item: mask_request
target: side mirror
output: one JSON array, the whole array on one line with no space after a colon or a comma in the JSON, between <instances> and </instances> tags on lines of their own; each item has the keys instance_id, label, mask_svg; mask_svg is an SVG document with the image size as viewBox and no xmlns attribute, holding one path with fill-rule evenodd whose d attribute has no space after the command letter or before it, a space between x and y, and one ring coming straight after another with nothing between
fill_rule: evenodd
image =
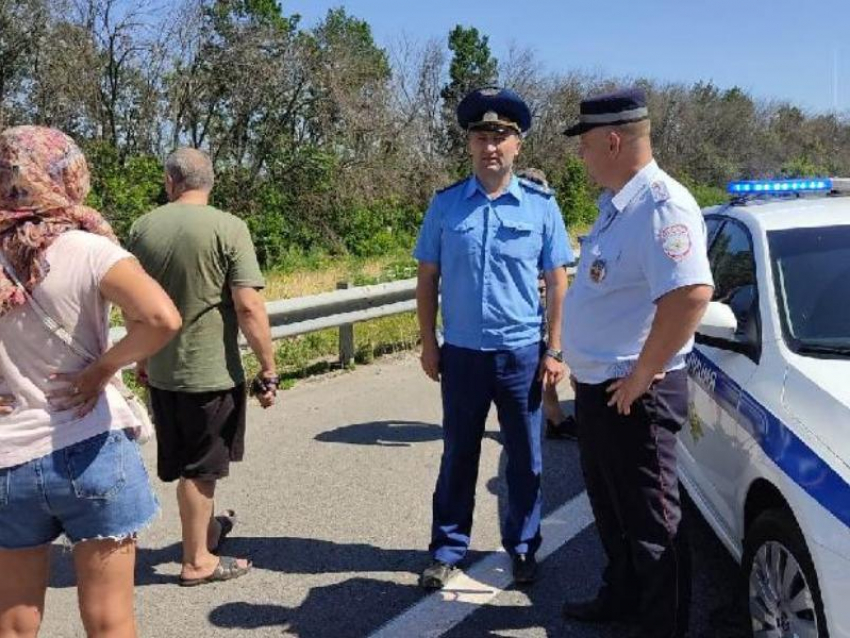
<instances>
[{"instance_id":1,"label":"side mirror","mask_svg":"<svg viewBox=\"0 0 850 638\"><path fill-rule=\"evenodd\" d=\"M738 322L733 310L726 304L719 302L710 302L702 319L696 331L695 340L698 343L743 354L748 354L751 348L749 344L743 343L737 338Z\"/></svg>"},{"instance_id":2,"label":"side mirror","mask_svg":"<svg viewBox=\"0 0 850 638\"><path fill-rule=\"evenodd\" d=\"M707 337L715 339L733 340L738 327L738 323L733 311L728 305L719 302L713 301L709 303L697 330L697 334Z\"/></svg>"}]
</instances>

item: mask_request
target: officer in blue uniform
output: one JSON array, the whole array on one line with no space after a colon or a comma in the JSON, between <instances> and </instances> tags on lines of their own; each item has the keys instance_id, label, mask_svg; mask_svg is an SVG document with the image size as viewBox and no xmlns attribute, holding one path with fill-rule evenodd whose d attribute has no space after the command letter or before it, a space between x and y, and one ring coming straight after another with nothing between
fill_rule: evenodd
<instances>
[{"instance_id":1,"label":"officer in blue uniform","mask_svg":"<svg viewBox=\"0 0 850 638\"><path fill-rule=\"evenodd\" d=\"M561 212L550 189L514 176L513 166L531 122L530 110L520 97L508 89L486 88L470 92L456 110L460 126L468 131L468 146L474 174L436 193L425 216L414 255L419 262L417 300L422 346L421 363L426 375L442 384L444 451L433 499L432 561L419 578L422 587L434 589L444 586L466 554L470 539L481 443L491 402L496 404L507 462L508 512L502 529L504 547L512 557L514 577L518 583L532 582L536 570L535 553L540 544L541 490L541 385L555 385L564 375L560 342L561 308L566 286L565 265L573 259ZM549 325L558 327L550 332L548 347L540 341L543 313L537 287L538 273L542 271L547 281ZM439 288L444 344L439 348L435 335Z\"/></svg>"},{"instance_id":2,"label":"officer in blue uniform","mask_svg":"<svg viewBox=\"0 0 850 638\"><path fill-rule=\"evenodd\" d=\"M599 217L582 245L580 264L564 305L564 355L576 382L576 406L582 467L598 531L608 559L600 592L590 601L564 603L563 612L567 618L598 622L636 617L640 620L640 638L676 638L686 635L690 597L689 548L684 541L679 486L676 471L676 434L689 417L685 357L692 347L694 331L711 297L713 284L706 253L706 233L701 211L691 194L657 165L652 156L649 116L644 92L636 88L583 100L578 123L564 133L580 137L579 152L591 177L605 189L599 200Z\"/></svg>"}]
</instances>

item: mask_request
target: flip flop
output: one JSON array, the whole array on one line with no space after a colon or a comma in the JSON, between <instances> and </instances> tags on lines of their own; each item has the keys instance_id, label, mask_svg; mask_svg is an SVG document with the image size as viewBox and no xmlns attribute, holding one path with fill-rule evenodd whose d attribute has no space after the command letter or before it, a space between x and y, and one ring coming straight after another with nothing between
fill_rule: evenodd
<instances>
[{"instance_id":1,"label":"flip flop","mask_svg":"<svg viewBox=\"0 0 850 638\"><path fill-rule=\"evenodd\" d=\"M178 580L179 585L183 587L190 587L217 582L221 582L237 578L249 572L253 566L250 560L246 566L240 566L236 557L223 556L219 558L219 563L211 574L205 577L188 579L181 576Z\"/></svg>"},{"instance_id":2,"label":"flip flop","mask_svg":"<svg viewBox=\"0 0 850 638\"><path fill-rule=\"evenodd\" d=\"M214 554L218 553L227 537L233 529L237 520L237 516L235 510L229 509L214 518L220 524L220 533L216 545L209 551Z\"/></svg>"}]
</instances>

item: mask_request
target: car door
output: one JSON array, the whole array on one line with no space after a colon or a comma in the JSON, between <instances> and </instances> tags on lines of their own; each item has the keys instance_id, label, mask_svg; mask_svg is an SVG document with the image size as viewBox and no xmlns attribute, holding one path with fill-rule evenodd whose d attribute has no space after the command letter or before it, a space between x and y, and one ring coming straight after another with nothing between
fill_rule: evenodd
<instances>
[{"instance_id":1,"label":"car door","mask_svg":"<svg viewBox=\"0 0 850 638\"><path fill-rule=\"evenodd\" d=\"M691 462L690 468L704 504L708 506L731 540L736 537L737 523L736 491L738 482L748 461L748 455L738 430L738 412L741 406L741 388L745 387L757 369L761 351L761 319L759 313L756 267L751 234L743 223L735 219L718 217L711 220L709 258L715 285L713 300L729 305L738 321L736 340L727 347L721 345L708 345L697 336L697 342L689 358L690 426L681 438Z\"/></svg>"}]
</instances>

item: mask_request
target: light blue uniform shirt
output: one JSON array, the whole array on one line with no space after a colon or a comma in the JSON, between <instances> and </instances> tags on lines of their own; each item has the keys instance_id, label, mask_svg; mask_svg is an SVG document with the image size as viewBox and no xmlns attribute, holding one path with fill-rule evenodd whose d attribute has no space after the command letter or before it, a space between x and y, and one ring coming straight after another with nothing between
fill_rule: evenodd
<instances>
[{"instance_id":1,"label":"light blue uniform shirt","mask_svg":"<svg viewBox=\"0 0 850 638\"><path fill-rule=\"evenodd\" d=\"M713 285L707 254L705 226L700 208L688 191L663 171L652 161L640 171L615 195L608 190L599 199L599 218L583 242L577 273L565 299L562 335L565 359L573 375L582 383L600 383L609 379L627 376L632 369L648 336L655 313L655 304L660 297L680 287L700 284ZM665 371L683 368L685 355L692 349L692 339L668 362Z\"/></svg>"},{"instance_id":2,"label":"light blue uniform shirt","mask_svg":"<svg viewBox=\"0 0 850 638\"><path fill-rule=\"evenodd\" d=\"M556 269L572 262L573 256L563 219L552 191L531 182L513 177L507 190L493 200L489 199L476 177L472 176L435 194L424 220L414 254L418 261L436 264L440 267L442 320L445 342L455 346L477 350L510 350L540 342L543 314L538 287L538 273Z\"/></svg>"}]
</instances>

